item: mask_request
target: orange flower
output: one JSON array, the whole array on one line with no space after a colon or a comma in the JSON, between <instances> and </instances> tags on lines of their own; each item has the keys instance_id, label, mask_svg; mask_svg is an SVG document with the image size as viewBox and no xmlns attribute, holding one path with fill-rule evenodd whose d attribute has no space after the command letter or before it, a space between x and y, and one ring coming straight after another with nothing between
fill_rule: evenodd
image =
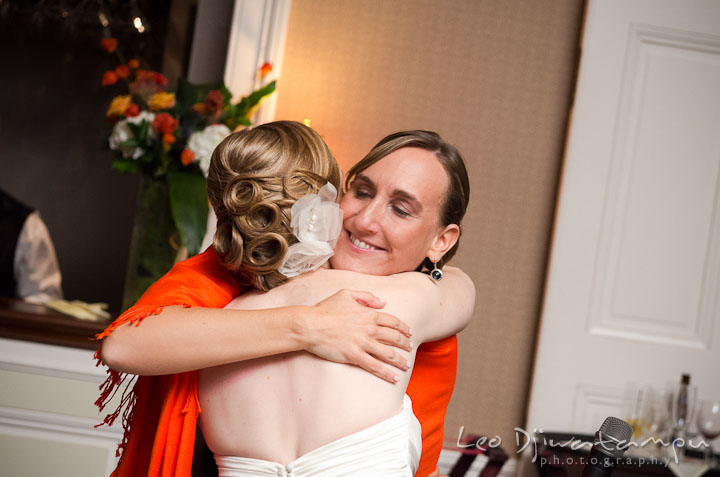
<instances>
[{"instance_id":1,"label":"orange flower","mask_svg":"<svg viewBox=\"0 0 720 477\"><path fill-rule=\"evenodd\" d=\"M113 53L116 49L118 45L118 40L114 38L108 37L110 38L103 38L101 41L101 47L108 53Z\"/></svg>"},{"instance_id":2,"label":"orange flower","mask_svg":"<svg viewBox=\"0 0 720 477\"><path fill-rule=\"evenodd\" d=\"M132 103L125 109L124 113L126 117L134 117L139 115L140 111L139 107L136 103Z\"/></svg>"},{"instance_id":3,"label":"orange flower","mask_svg":"<svg viewBox=\"0 0 720 477\"><path fill-rule=\"evenodd\" d=\"M204 101L205 110L206 110L208 114L213 114L218 111L221 110L224 105L224 98L222 94L219 90L213 90L209 92Z\"/></svg>"},{"instance_id":4,"label":"orange flower","mask_svg":"<svg viewBox=\"0 0 720 477\"><path fill-rule=\"evenodd\" d=\"M120 78L124 79L129 77L130 75L130 70L128 66L124 65L120 65L116 67L114 71L116 75Z\"/></svg>"},{"instance_id":5,"label":"orange flower","mask_svg":"<svg viewBox=\"0 0 720 477\"><path fill-rule=\"evenodd\" d=\"M129 86L130 92L134 95L141 96L146 102L154 94L162 91L162 87L156 84L155 78L157 73L149 70L138 69L136 70L135 79Z\"/></svg>"},{"instance_id":6,"label":"orange flower","mask_svg":"<svg viewBox=\"0 0 720 477\"><path fill-rule=\"evenodd\" d=\"M130 59L128 62L128 66L133 69L135 69L139 68L140 65L138 60L136 59Z\"/></svg>"},{"instance_id":7,"label":"orange flower","mask_svg":"<svg viewBox=\"0 0 720 477\"><path fill-rule=\"evenodd\" d=\"M103 76L102 80L102 84L103 86L108 85L112 85L118 82L118 75L113 71L106 71Z\"/></svg>"},{"instance_id":8,"label":"orange flower","mask_svg":"<svg viewBox=\"0 0 720 477\"><path fill-rule=\"evenodd\" d=\"M272 71L273 67L271 63L267 62L265 62L260 68L260 72L261 78L263 78Z\"/></svg>"},{"instance_id":9,"label":"orange flower","mask_svg":"<svg viewBox=\"0 0 720 477\"><path fill-rule=\"evenodd\" d=\"M160 110L172 108L176 102L175 93L159 92L150 97L147 102L148 106L151 110Z\"/></svg>"},{"instance_id":10,"label":"orange flower","mask_svg":"<svg viewBox=\"0 0 720 477\"><path fill-rule=\"evenodd\" d=\"M113 99L106 113L107 118L111 118L124 115L131 105L132 99L131 95L124 95L122 96L118 96Z\"/></svg>"},{"instance_id":11,"label":"orange flower","mask_svg":"<svg viewBox=\"0 0 720 477\"><path fill-rule=\"evenodd\" d=\"M154 80L157 85L161 86L165 86L168 84L168 80L161 74L156 72L155 74L154 72Z\"/></svg>"},{"instance_id":12,"label":"orange flower","mask_svg":"<svg viewBox=\"0 0 720 477\"><path fill-rule=\"evenodd\" d=\"M181 156L181 161L184 166L188 166L190 164L194 161L195 155L193 151L187 148L182 151Z\"/></svg>"},{"instance_id":13,"label":"orange flower","mask_svg":"<svg viewBox=\"0 0 720 477\"><path fill-rule=\"evenodd\" d=\"M152 80L154 83L155 73L155 72L149 70L139 69L138 69L136 73L136 80Z\"/></svg>"},{"instance_id":14,"label":"orange flower","mask_svg":"<svg viewBox=\"0 0 720 477\"><path fill-rule=\"evenodd\" d=\"M196 103L192 106L192 110L195 111L200 114L204 114L206 113L205 108L205 104L203 103Z\"/></svg>"},{"instance_id":15,"label":"orange flower","mask_svg":"<svg viewBox=\"0 0 720 477\"><path fill-rule=\"evenodd\" d=\"M176 140L175 136L172 134L167 133L169 134L163 134L163 136L162 141L164 146L169 146L173 144Z\"/></svg>"},{"instance_id":16,"label":"orange flower","mask_svg":"<svg viewBox=\"0 0 720 477\"><path fill-rule=\"evenodd\" d=\"M161 113L156 115L153 121L152 126L158 133L163 134L163 142L165 142L165 135L172 135L176 129L178 125L178 121L169 114L167 113Z\"/></svg>"}]
</instances>

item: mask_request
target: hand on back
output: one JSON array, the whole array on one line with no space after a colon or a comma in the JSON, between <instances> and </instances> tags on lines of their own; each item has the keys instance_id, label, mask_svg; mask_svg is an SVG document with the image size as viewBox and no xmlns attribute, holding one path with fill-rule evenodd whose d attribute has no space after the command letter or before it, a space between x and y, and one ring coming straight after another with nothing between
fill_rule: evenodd
<instances>
[{"instance_id":1,"label":"hand on back","mask_svg":"<svg viewBox=\"0 0 720 477\"><path fill-rule=\"evenodd\" d=\"M299 333L306 344L305 350L321 358L339 363L356 365L389 382L393 383L397 381L397 373L384 364L389 364L403 371L408 369L407 359L399 354L395 348L411 351L410 330L408 325L394 316L378 311L385 306L385 302L371 293L346 290L341 290L318 303L314 308L316 313L302 320Z\"/></svg>"}]
</instances>

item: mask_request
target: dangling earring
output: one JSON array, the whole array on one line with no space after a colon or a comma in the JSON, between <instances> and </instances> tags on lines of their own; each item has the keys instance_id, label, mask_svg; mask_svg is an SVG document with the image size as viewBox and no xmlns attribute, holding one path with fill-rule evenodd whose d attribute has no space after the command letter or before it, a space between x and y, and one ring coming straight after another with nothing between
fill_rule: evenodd
<instances>
[{"instance_id":1,"label":"dangling earring","mask_svg":"<svg viewBox=\"0 0 720 477\"><path fill-rule=\"evenodd\" d=\"M437 261L435 261L433 270L430 272L431 278L437 281L441 280L443 278L443 274L442 270L437 267Z\"/></svg>"}]
</instances>

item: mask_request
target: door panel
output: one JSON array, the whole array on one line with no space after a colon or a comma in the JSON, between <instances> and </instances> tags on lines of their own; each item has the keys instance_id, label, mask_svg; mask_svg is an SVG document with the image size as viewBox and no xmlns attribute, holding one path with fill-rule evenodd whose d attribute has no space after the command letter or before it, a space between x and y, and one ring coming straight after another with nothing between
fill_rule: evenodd
<instances>
[{"instance_id":1,"label":"door panel","mask_svg":"<svg viewBox=\"0 0 720 477\"><path fill-rule=\"evenodd\" d=\"M660 387L678 380L682 372L690 372L701 397L720 397L720 94L720 2L668 0L591 0L588 5L577 89L562 178L529 407L527 427L594 433L607 415L621 416L624 392L629 384L652 384Z\"/></svg>"}]
</instances>

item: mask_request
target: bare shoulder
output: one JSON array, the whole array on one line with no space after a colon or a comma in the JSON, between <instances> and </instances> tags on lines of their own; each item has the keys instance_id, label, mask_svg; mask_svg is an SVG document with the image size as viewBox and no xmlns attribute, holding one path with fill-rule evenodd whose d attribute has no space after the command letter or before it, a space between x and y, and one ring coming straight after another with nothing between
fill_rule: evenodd
<instances>
[{"instance_id":1,"label":"bare shoulder","mask_svg":"<svg viewBox=\"0 0 720 477\"><path fill-rule=\"evenodd\" d=\"M386 276L377 276L342 270L325 270L316 272L315 279L328 283L332 283L335 288L340 289L344 288L356 290L369 291L386 300L392 299L406 304L410 302L423 306L430 306L435 303L441 304L449 299L456 300L460 299L471 306L475 299L475 287L470 277L457 267L444 267L444 278L439 281L433 280L429 275L418 272L404 272Z\"/></svg>"},{"instance_id":2,"label":"bare shoulder","mask_svg":"<svg viewBox=\"0 0 720 477\"><path fill-rule=\"evenodd\" d=\"M450 266L445 266L443 269L443 281L447 277L451 277L455 280L461 280L468 284L472 285L472 281L469 276L458 267Z\"/></svg>"},{"instance_id":3,"label":"bare shoulder","mask_svg":"<svg viewBox=\"0 0 720 477\"><path fill-rule=\"evenodd\" d=\"M387 302L382 311L396 316L412 327L418 340L429 341L453 335L465 328L473 314L475 298L475 289L471 279L457 267L445 267L443 280L437 281L431 279L429 275L417 272L405 272L387 276L373 276L345 270L319 270L299 277L288 284L289 296L294 296L298 299L319 301L341 289L369 292Z\"/></svg>"},{"instance_id":4,"label":"bare shoulder","mask_svg":"<svg viewBox=\"0 0 720 477\"><path fill-rule=\"evenodd\" d=\"M308 276L305 282L308 286L304 292L308 295L314 290L323 290L325 295L330 295L341 289L368 292L386 301L386 305L381 311L394 315L411 325L422 318L424 314L438 312L441 300L440 292L427 275L415 272L409 272L386 276L369 275L345 270L319 270ZM303 283L298 280L297 284Z\"/></svg>"},{"instance_id":5,"label":"bare shoulder","mask_svg":"<svg viewBox=\"0 0 720 477\"><path fill-rule=\"evenodd\" d=\"M416 300L423 297L434 298L438 290L428 275L416 272L405 272L387 276L380 276L364 274L345 270L325 270L324 273L317 274L314 279L333 283L333 288L358 290L371 292L384 299Z\"/></svg>"},{"instance_id":6,"label":"bare shoulder","mask_svg":"<svg viewBox=\"0 0 720 477\"><path fill-rule=\"evenodd\" d=\"M450 288L455 289L468 299L474 301L476 292L474 284L469 276L457 267L447 266L443 270L443 278L437 282L440 287L445 288Z\"/></svg>"},{"instance_id":7,"label":"bare shoulder","mask_svg":"<svg viewBox=\"0 0 720 477\"><path fill-rule=\"evenodd\" d=\"M443 278L440 280L434 280L427 274L416 272L406 272L397 274L387 277L389 283L396 289L412 295L416 294L421 295L433 300L438 299L442 302L447 301L448 299L459 300L470 306L475 302L475 286L469 276L460 269L456 267L445 266L443 270Z\"/></svg>"},{"instance_id":8,"label":"bare shoulder","mask_svg":"<svg viewBox=\"0 0 720 477\"><path fill-rule=\"evenodd\" d=\"M338 271L333 276L340 287L370 292L387 301L386 311L404 316L413 321L421 320L425 317L436 320L441 316L445 317L445 323L455 323L447 328L452 331L464 328L472 315L475 301L475 287L468 275L457 267L445 267L443 279L435 281L427 274L416 272L405 272L387 276L375 276L346 271Z\"/></svg>"}]
</instances>

